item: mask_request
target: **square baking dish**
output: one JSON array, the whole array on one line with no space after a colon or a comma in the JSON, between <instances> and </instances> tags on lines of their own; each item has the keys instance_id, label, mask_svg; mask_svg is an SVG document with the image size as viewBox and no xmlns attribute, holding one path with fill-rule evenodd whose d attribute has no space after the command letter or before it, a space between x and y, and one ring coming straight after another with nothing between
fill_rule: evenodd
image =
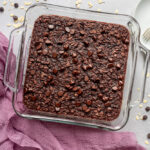
<instances>
[{"instance_id":1,"label":"square baking dish","mask_svg":"<svg viewBox=\"0 0 150 150\"><path fill-rule=\"evenodd\" d=\"M134 18L130 16L126 15L106 13L101 13L94 11L84 10L53 5L49 4L40 3L30 7L26 12L24 24L20 28L13 30L10 36L10 40L7 59L5 70L4 81L5 85L10 88L13 92L12 104L15 111L19 116L24 117L30 119L37 119L47 121L64 123L69 124L79 125L98 128L103 128L112 130L116 130L120 129L125 125L128 120L129 116L130 108L131 97L135 72L137 56L137 53L141 47L141 45L139 42L140 29L138 24ZM32 111L28 109L24 106L23 99L23 94L27 65L29 53L30 45L34 24L37 18L42 15L52 15L65 16L77 19L81 19L98 21L103 22L117 24L124 26L128 29L130 35L130 39L128 56L124 86L123 93L123 97L120 114L116 119L112 121L107 121L90 119L69 118L64 116L58 115L52 115L48 113L44 112Z\"/></svg>"}]
</instances>

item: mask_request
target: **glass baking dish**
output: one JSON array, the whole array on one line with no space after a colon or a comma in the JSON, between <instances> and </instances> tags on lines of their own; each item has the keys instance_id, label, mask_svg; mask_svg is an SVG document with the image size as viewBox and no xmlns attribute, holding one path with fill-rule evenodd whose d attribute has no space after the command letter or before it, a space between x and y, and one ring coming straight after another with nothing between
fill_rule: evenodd
<instances>
[{"instance_id":1,"label":"glass baking dish","mask_svg":"<svg viewBox=\"0 0 150 150\"><path fill-rule=\"evenodd\" d=\"M138 22L132 17L127 15L106 13L101 13L94 11L85 10L53 5L49 4L40 3L30 7L27 11L25 16L25 20L23 24L20 28L13 30L10 36L10 40L7 59L5 70L4 81L5 85L11 89L13 93L12 102L13 107L15 111L19 116L24 117L30 119L37 119L47 121L78 125L100 128L103 128L113 130L117 130L122 128L127 122L129 117L131 97L134 79L136 65L137 59L137 53L142 49L146 57L148 51L139 43L140 29ZM127 67L124 88L123 93L123 97L121 109L119 116L113 121L93 120L67 118L67 117L57 115L53 116L47 113L35 111L31 111L24 106L23 99L23 94L24 84L27 66L30 44L32 33L33 28L35 20L42 15L50 15L67 16L72 18L81 19L93 20L102 22L118 24L122 25L128 29L130 34L129 55L128 53Z\"/></svg>"}]
</instances>

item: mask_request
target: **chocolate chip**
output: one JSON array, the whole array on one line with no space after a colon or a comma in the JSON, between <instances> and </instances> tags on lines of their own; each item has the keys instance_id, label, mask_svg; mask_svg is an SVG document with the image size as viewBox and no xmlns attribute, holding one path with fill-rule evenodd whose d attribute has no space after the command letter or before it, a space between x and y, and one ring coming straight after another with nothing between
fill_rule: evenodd
<instances>
[{"instance_id":1,"label":"chocolate chip","mask_svg":"<svg viewBox=\"0 0 150 150\"><path fill-rule=\"evenodd\" d=\"M53 76L49 75L48 78L49 81L53 80Z\"/></svg>"},{"instance_id":2,"label":"chocolate chip","mask_svg":"<svg viewBox=\"0 0 150 150\"><path fill-rule=\"evenodd\" d=\"M77 58L73 58L73 63L75 63L75 65L78 61L78 59Z\"/></svg>"},{"instance_id":3,"label":"chocolate chip","mask_svg":"<svg viewBox=\"0 0 150 150\"><path fill-rule=\"evenodd\" d=\"M70 33L68 32L70 32L70 28L69 27L65 27L66 32Z\"/></svg>"},{"instance_id":4,"label":"chocolate chip","mask_svg":"<svg viewBox=\"0 0 150 150\"><path fill-rule=\"evenodd\" d=\"M58 71L55 67L53 70L54 75L55 74L59 73L58 72Z\"/></svg>"},{"instance_id":5,"label":"chocolate chip","mask_svg":"<svg viewBox=\"0 0 150 150\"><path fill-rule=\"evenodd\" d=\"M13 20L16 21L18 20L18 17L17 16L13 16Z\"/></svg>"},{"instance_id":6,"label":"chocolate chip","mask_svg":"<svg viewBox=\"0 0 150 150\"><path fill-rule=\"evenodd\" d=\"M76 57L77 55L77 54L73 52L72 55L72 57Z\"/></svg>"},{"instance_id":7,"label":"chocolate chip","mask_svg":"<svg viewBox=\"0 0 150 150\"><path fill-rule=\"evenodd\" d=\"M50 30L54 29L54 25L48 25L48 27Z\"/></svg>"},{"instance_id":8,"label":"chocolate chip","mask_svg":"<svg viewBox=\"0 0 150 150\"><path fill-rule=\"evenodd\" d=\"M58 96L61 96L59 97L63 96L64 92L63 91L59 91L58 94Z\"/></svg>"},{"instance_id":9,"label":"chocolate chip","mask_svg":"<svg viewBox=\"0 0 150 150\"><path fill-rule=\"evenodd\" d=\"M57 55L59 55L55 52L53 52L52 55L53 58L57 58Z\"/></svg>"},{"instance_id":10,"label":"chocolate chip","mask_svg":"<svg viewBox=\"0 0 150 150\"><path fill-rule=\"evenodd\" d=\"M18 3L14 3L14 7L17 8L19 7L19 4Z\"/></svg>"},{"instance_id":11,"label":"chocolate chip","mask_svg":"<svg viewBox=\"0 0 150 150\"><path fill-rule=\"evenodd\" d=\"M47 55L48 54L48 50L46 49L45 49L42 51L43 55Z\"/></svg>"},{"instance_id":12,"label":"chocolate chip","mask_svg":"<svg viewBox=\"0 0 150 150\"><path fill-rule=\"evenodd\" d=\"M108 66L108 68L112 68L114 65L111 63L109 63Z\"/></svg>"},{"instance_id":13,"label":"chocolate chip","mask_svg":"<svg viewBox=\"0 0 150 150\"><path fill-rule=\"evenodd\" d=\"M79 94L77 95L81 95L83 93L82 89L79 89L77 93Z\"/></svg>"},{"instance_id":14,"label":"chocolate chip","mask_svg":"<svg viewBox=\"0 0 150 150\"><path fill-rule=\"evenodd\" d=\"M90 44L89 43L87 40L84 40L83 43L84 43L86 47Z\"/></svg>"},{"instance_id":15,"label":"chocolate chip","mask_svg":"<svg viewBox=\"0 0 150 150\"><path fill-rule=\"evenodd\" d=\"M93 89L91 90L96 90L98 88L94 85L93 84L91 88Z\"/></svg>"},{"instance_id":16,"label":"chocolate chip","mask_svg":"<svg viewBox=\"0 0 150 150\"><path fill-rule=\"evenodd\" d=\"M103 101L108 101L110 99L106 96L103 96L102 100L103 98Z\"/></svg>"},{"instance_id":17,"label":"chocolate chip","mask_svg":"<svg viewBox=\"0 0 150 150\"><path fill-rule=\"evenodd\" d=\"M65 52L63 51L59 51L59 54L63 54Z\"/></svg>"},{"instance_id":18,"label":"chocolate chip","mask_svg":"<svg viewBox=\"0 0 150 150\"><path fill-rule=\"evenodd\" d=\"M89 80L88 76L85 76L84 79L85 82L89 81Z\"/></svg>"},{"instance_id":19,"label":"chocolate chip","mask_svg":"<svg viewBox=\"0 0 150 150\"><path fill-rule=\"evenodd\" d=\"M69 44L67 43L64 44L64 49L67 50L69 49Z\"/></svg>"},{"instance_id":20,"label":"chocolate chip","mask_svg":"<svg viewBox=\"0 0 150 150\"><path fill-rule=\"evenodd\" d=\"M147 120L148 116L147 115L143 115L143 120Z\"/></svg>"},{"instance_id":21,"label":"chocolate chip","mask_svg":"<svg viewBox=\"0 0 150 150\"><path fill-rule=\"evenodd\" d=\"M72 74L75 75L81 74L80 73L80 71L78 70L73 70Z\"/></svg>"},{"instance_id":22,"label":"chocolate chip","mask_svg":"<svg viewBox=\"0 0 150 150\"><path fill-rule=\"evenodd\" d=\"M117 69L120 69L121 67L121 66L118 62L116 65Z\"/></svg>"},{"instance_id":23,"label":"chocolate chip","mask_svg":"<svg viewBox=\"0 0 150 150\"><path fill-rule=\"evenodd\" d=\"M50 91L46 91L46 93L45 93L48 98L51 94L51 92Z\"/></svg>"},{"instance_id":24,"label":"chocolate chip","mask_svg":"<svg viewBox=\"0 0 150 150\"><path fill-rule=\"evenodd\" d=\"M80 87L75 87L74 86L73 91L77 91L79 88Z\"/></svg>"},{"instance_id":25,"label":"chocolate chip","mask_svg":"<svg viewBox=\"0 0 150 150\"><path fill-rule=\"evenodd\" d=\"M112 89L113 91L117 91L118 90L117 86L116 86L112 87Z\"/></svg>"},{"instance_id":26,"label":"chocolate chip","mask_svg":"<svg viewBox=\"0 0 150 150\"><path fill-rule=\"evenodd\" d=\"M31 75L33 75L35 74L35 70L31 70L30 74L31 72Z\"/></svg>"},{"instance_id":27,"label":"chocolate chip","mask_svg":"<svg viewBox=\"0 0 150 150\"><path fill-rule=\"evenodd\" d=\"M150 107L148 106L144 109L148 112L150 111Z\"/></svg>"},{"instance_id":28,"label":"chocolate chip","mask_svg":"<svg viewBox=\"0 0 150 150\"><path fill-rule=\"evenodd\" d=\"M81 35L84 35L85 33L84 29L83 31L82 29L80 32Z\"/></svg>"},{"instance_id":29,"label":"chocolate chip","mask_svg":"<svg viewBox=\"0 0 150 150\"><path fill-rule=\"evenodd\" d=\"M4 12L4 8L2 7L0 7L0 12Z\"/></svg>"},{"instance_id":30,"label":"chocolate chip","mask_svg":"<svg viewBox=\"0 0 150 150\"><path fill-rule=\"evenodd\" d=\"M75 104L78 108L81 104L78 100Z\"/></svg>"},{"instance_id":31,"label":"chocolate chip","mask_svg":"<svg viewBox=\"0 0 150 150\"><path fill-rule=\"evenodd\" d=\"M31 100L34 101L36 100L36 96L31 96Z\"/></svg>"},{"instance_id":32,"label":"chocolate chip","mask_svg":"<svg viewBox=\"0 0 150 150\"><path fill-rule=\"evenodd\" d=\"M88 68L88 66L87 65L83 65L82 67L84 71L85 69L85 72Z\"/></svg>"},{"instance_id":33,"label":"chocolate chip","mask_svg":"<svg viewBox=\"0 0 150 150\"><path fill-rule=\"evenodd\" d=\"M36 42L35 45L36 45L36 49L39 50L42 48L42 43Z\"/></svg>"},{"instance_id":34,"label":"chocolate chip","mask_svg":"<svg viewBox=\"0 0 150 150\"><path fill-rule=\"evenodd\" d=\"M68 84L67 84L64 86L68 89L70 89L72 87Z\"/></svg>"},{"instance_id":35,"label":"chocolate chip","mask_svg":"<svg viewBox=\"0 0 150 150\"><path fill-rule=\"evenodd\" d=\"M103 94L99 93L98 95L101 99L103 96Z\"/></svg>"},{"instance_id":36,"label":"chocolate chip","mask_svg":"<svg viewBox=\"0 0 150 150\"><path fill-rule=\"evenodd\" d=\"M55 108L56 112L59 112L61 110L59 109L61 108L57 107Z\"/></svg>"},{"instance_id":37,"label":"chocolate chip","mask_svg":"<svg viewBox=\"0 0 150 150\"><path fill-rule=\"evenodd\" d=\"M72 30L71 28L70 33L72 36L75 32L75 30L73 29Z\"/></svg>"},{"instance_id":38,"label":"chocolate chip","mask_svg":"<svg viewBox=\"0 0 150 150\"><path fill-rule=\"evenodd\" d=\"M85 113L86 112L88 108L85 103L83 106L82 104L82 109Z\"/></svg>"},{"instance_id":39,"label":"chocolate chip","mask_svg":"<svg viewBox=\"0 0 150 150\"><path fill-rule=\"evenodd\" d=\"M70 83L71 85L75 84L75 81L71 79Z\"/></svg>"},{"instance_id":40,"label":"chocolate chip","mask_svg":"<svg viewBox=\"0 0 150 150\"><path fill-rule=\"evenodd\" d=\"M49 40L47 40L44 42L48 45L52 44L53 43Z\"/></svg>"},{"instance_id":41,"label":"chocolate chip","mask_svg":"<svg viewBox=\"0 0 150 150\"><path fill-rule=\"evenodd\" d=\"M93 64L90 64L89 63L88 68L92 69L93 68Z\"/></svg>"},{"instance_id":42,"label":"chocolate chip","mask_svg":"<svg viewBox=\"0 0 150 150\"><path fill-rule=\"evenodd\" d=\"M88 55L89 57L93 55L93 52L92 51L88 51Z\"/></svg>"},{"instance_id":43,"label":"chocolate chip","mask_svg":"<svg viewBox=\"0 0 150 150\"><path fill-rule=\"evenodd\" d=\"M112 58L108 58L109 62L113 62L113 59Z\"/></svg>"},{"instance_id":44,"label":"chocolate chip","mask_svg":"<svg viewBox=\"0 0 150 150\"><path fill-rule=\"evenodd\" d=\"M43 35L44 37L48 37L49 33L48 32L44 32Z\"/></svg>"},{"instance_id":45,"label":"chocolate chip","mask_svg":"<svg viewBox=\"0 0 150 150\"><path fill-rule=\"evenodd\" d=\"M112 110L111 106L110 108L109 106L107 109L108 112L111 112Z\"/></svg>"},{"instance_id":46,"label":"chocolate chip","mask_svg":"<svg viewBox=\"0 0 150 150\"><path fill-rule=\"evenodd\" d=\"M66 52L63 53L64 58L66 58L70 55Z\"/></svg>"},{"instance_id":47,"label":"chocolate chip","mask_svg":"<svg viewBox=\"0 0 150 150\"><path fill-rule=\"evenodd\" d=\"M123 81L119 81L119 85L123 85Z\"/></svg>"},{"instance_id":48,"label":"chocolate chip","mask_svg":"<svg viewBox=\"0 0 150 150\"><path fill-rule=\"evenodd\" d=\"M88 106L91 106L92 102L91 100L87 100L86 103Z\"/></svg>"}]
</instances>

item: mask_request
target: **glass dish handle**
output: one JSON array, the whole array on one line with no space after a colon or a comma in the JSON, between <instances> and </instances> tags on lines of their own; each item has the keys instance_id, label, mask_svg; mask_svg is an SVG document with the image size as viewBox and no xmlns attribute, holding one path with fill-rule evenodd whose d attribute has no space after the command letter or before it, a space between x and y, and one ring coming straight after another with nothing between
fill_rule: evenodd
<instances>
[{"instance_id":1,"label":"glass dish handle","mask_svg":"<svg viewBox=\"0 0 150 150\"><path fill-rule=\"evenodd\" d=\"M143 102L145 92L146 80L147 72L148 68L148 64L150 56L150 51L145 47L144 47L141 43L139 47L144 54L145 55L144 64L143 74L142 83L142 88L140 89L142 89L140 97L140 102Z\"/></svg>"},{"instance_id":2,"label":"glass dish handle","mask_svg":"<svg viewBox=\"0 0 150 150\"><path fill-rule=\"evenodd\" d=\"M17 90L17 77L19 65L20 58L21 54L21 50L23 45L24 35L24 27L20 27L20 28L13 30L9 39L9 44L7 56L5 69L4 78L4 84L14 92Z\"/></svg>"}]
</instances>

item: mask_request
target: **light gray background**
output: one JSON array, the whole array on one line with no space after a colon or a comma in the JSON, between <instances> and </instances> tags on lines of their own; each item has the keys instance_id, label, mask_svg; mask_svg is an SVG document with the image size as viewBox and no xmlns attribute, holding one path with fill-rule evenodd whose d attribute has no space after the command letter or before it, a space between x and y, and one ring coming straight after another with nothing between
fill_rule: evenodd
<instances>
[{"instance_id":1,"label":"light gray background","mask_svg":"<svg viewBox=\"0 0 150 150\"><path fill-rule=\"evenodd\" d=\"M143 104L143 108L139 108L139 104L134 103L135 107L133 107L131 111L129 120L127 124L121 131L133 131L136 135L138 142L142 145L148 150L150 150L150 144L146 146L145 142L147 134L148 133L150 133L150 114L146 113L144 109L146 105L150 105L150 98L147 97L148 94L150 94L150 88L147 86L146 90L145 99L148 100L148 104ZM105 12L115 12L116 9L118 9L119 13L133 15L137 5L138 4L140 0L102 0L106 3L101 4L97 4L97 0L82 0L82 2L80 6L80 8L88 9L97 10L98 8ZM24 6L26 8L28 7L24 5L25 0L9 0L5 0L9 3L5 6L5 12L2 14L0 14L0 31L4 33L7 37L9 37L11 30L12 32L13 27L8 27L6 26L8 23L13 24L12 16L11 18L10 15L12 13L18 16L23 16L25 12L25 10L19 9L15 9L11 6L10 5L10 1L13 2L18 2L20 6ZM138 72L137 70L136 83L133 92L132 100L136 101L139 99L140 95L140 91L137 90L137 88L140 88L140 78L142 75L140 68ZM75 7L75 1L77 0L47 0L46 2L49 3L67 6L74 7ZM136 116L138 113L145 114L147 114L149 118L147 121L140 120L136 120ZM88 2L91 2L93 5L93 7L89 9ZM33 0L27 0L27 2L31 2L34 3L37 1ZM41 2L45 2L44 0L38 0ZM0 1L0 6L2 6L2 1ZM149 85L149 79L146 84ZM139 66L142 62L138 62ZM150 143L150 139L149 142Z\"/></svg>"}]
</instances>

